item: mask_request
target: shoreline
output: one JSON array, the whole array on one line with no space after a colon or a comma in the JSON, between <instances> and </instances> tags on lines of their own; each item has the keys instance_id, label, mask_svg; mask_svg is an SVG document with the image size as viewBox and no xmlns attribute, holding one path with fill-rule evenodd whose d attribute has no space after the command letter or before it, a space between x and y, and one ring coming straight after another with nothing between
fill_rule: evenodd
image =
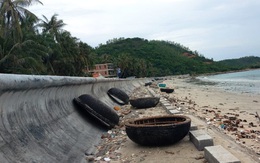
<instances>
[{"instance_id":1,"label":"shoreline","mask_svg":"<svg viewBox=\"0 0 260 163\"><path fill-rule=\"evenodd\" d=\"M195 78L191 78L190 81L192 83L201 84L201 85L205 84L214 85L218 88L225 92L230 92L238 95L241 94L256 95L260 95L260 88L259 90L260 84L260 79L259 77L260 69L256 69L252 70L239 72L228 73L228 75L224 74L220 74L225 76L218 77L217 75L209 76L199 76ZM247 78L247 75L251 74L252 78L251 77ZM237 73L241 73L242 74L237 74ZM234 75L232 74L235 73ZM238 75L237 77L235 76Z\"/></svg>"},{"instance_id":2,"label":"shoreline","mask_svg":"<svg viewBox=\"0 0 260 163\"><path fill-rule=\"evenodd\" d=\"M260 68L248 68L244 69L238 70L233 70L229 71L219 72L207 73L195 75L193 76L194 75L190 76L194 78L201 76L209 76L213 75L226 74L231 73L242 72L256 70L260 70Z\"/></svg>"}]
</instances>

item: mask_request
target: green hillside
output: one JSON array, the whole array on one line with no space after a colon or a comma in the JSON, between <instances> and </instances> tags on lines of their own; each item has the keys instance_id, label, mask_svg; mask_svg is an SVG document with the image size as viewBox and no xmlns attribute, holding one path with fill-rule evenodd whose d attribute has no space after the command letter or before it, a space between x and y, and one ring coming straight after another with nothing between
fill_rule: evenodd
<instances>
[{"instance_id":1,"label":"green hillside","mask_svg":"<svg viewBox=\"0 0 260 163\"><path fill-rule=\"evenodd\" d=\"M250 56L246 57L244 57L236 59L231 59L220 61L219 62L219 63L235 69L239 69L252 68L260 68L260 57Z\"/></svg>"},{"instance_id":2,"label":"green hillside","mask_svg":"<svg viewBox=\"0 0 260 163\"><path fill-rule=\"evenodd\" d=\"M100 59L96 62L106 62L110 61L117 65L125 71L125 76L135 76L139 77L146 76L163 76L167 75L190 74L197 74L214 72L225 71L230 68L221 64L223 63L214 62L213 60L205 58L204 56L199 54L195 51L193 51L186 47L174 42L153 40L149 41L141 38L120 38L107 41L107 43L96 48L95 52ZM135 66L137 71L133 71ZM145 69L143 73L139 72Z\"/></svg>"}]
</instances>

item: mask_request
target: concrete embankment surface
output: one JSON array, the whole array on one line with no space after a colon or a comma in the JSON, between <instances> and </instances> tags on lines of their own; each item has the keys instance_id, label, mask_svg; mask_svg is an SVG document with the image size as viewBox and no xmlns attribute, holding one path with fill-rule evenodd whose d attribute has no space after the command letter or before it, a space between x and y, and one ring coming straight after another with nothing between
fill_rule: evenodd
<instances>
[{"instance_id":1,"label":"concrete embankment surface","mask_svg":"<svg viewBox=\"0 0 260 163\"><path fill-rule=\"evenodd\" d=\"M135 88L143 84L145 80L137 79L128 80L112 79L100 79L76 77L41 76L19 75L0 74L0 109L1 113L0 130L0 162L65 162L84 162L85 154L91 154L95 149L95 145L99 142L100 134L106 130L101 126L92 118L83 113L85 112L78 109L73 103L73 98L77 97L82 94L92 94L111 107L116 105L107 95L107 89L114 87L120 88L129 94Z\"/></svg>"}]
</instances>

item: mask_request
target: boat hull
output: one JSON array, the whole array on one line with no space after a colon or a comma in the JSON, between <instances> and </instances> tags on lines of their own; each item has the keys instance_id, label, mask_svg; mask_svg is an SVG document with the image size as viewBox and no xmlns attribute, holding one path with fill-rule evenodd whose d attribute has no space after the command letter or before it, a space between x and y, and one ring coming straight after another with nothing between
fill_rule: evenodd
<instances>
[{"instance_id":1,"label":"boat hull","mask_svg":"<svg viewBox=\"0 0 260 163\"><path fill-rule=\"evenodd\" d=\"M167 116L160 116L154 117L144 118L133 120L128 121L125 125L126 129L126 132L129 138L134 142L140 145L147 146L157 146L168 145L176 143L183 139L188 133L190 129L191 119L185 116L179 115L171 115Z\"/></svg>"},{"instance_id":2,"label":"boat hull","mask_svg":"<svg viewBox=\"0 0 260 163\"><path fill-rule=\"evenodd\" d=\"M147 108L154 107L159 103L160 99L160 97L143 97L145 98L130 99L129 101L132 106L136 108Z\"/></svg>"}]
</instances>

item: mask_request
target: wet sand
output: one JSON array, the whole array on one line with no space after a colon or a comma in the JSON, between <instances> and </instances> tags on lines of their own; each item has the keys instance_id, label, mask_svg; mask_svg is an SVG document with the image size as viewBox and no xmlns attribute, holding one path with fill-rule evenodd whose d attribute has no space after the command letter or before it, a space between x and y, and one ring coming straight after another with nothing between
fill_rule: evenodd
<instances>
[{"instance_id":1,"label":"wet sand","mask_svg":"<svg viewBox=\"0 0 260 163\"><path fill-rule=\"evenodd\" d=\"M168 94L160 91L156 83L148 87L141 87L135 90L130 97L138 97L151 96L149 89L153 90L157 96L167 99L172 106L191 118L193 123L212 137L215 145L221 145L225 148L240 160L247 163L259 162L260 154L260 133L259 120L256 116L257 108L259 110L260 96L254 96L246 94L236 94L216 89L210 85L210 83L197 84L193 82L188 82L191 78L181 78L175 77L162 81L168 86L175 89L174 93ZM167 146L159 147L144 147L134 143L126 136L124 124L128 119L140 117L146 117L160 115L165 115L169 114L164 108L161 103L155 107L146 109L136 109L128 105L122 106L118 113L120 116L120 125L113 129L102 135L102 141L97 147L97 151L95 155L86 157L87 162L116 162L120 163L137 162L176 162L187 163L191 162L198 163L203 163L207 162L204 157L204 151L198 151L190 141L188 135L178 143Z\"/></svg>"}]
</instances>

